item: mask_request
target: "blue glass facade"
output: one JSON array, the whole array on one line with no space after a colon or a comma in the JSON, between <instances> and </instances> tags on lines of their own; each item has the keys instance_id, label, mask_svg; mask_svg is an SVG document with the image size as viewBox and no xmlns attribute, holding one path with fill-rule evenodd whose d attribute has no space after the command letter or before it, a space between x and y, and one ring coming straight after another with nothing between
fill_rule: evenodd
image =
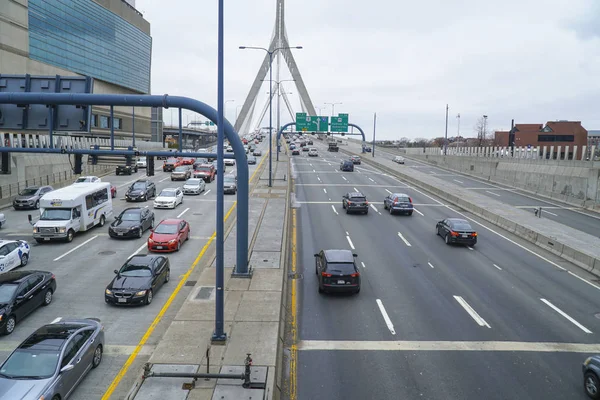
<instances>
[{"instance_id":1,"label":"blue glass facade","mask_svg":"<svg viewBox=\"0 0 600 400\"><path fill-rule=\"evenodd\" d=\"M150 93L151 37L130 23L91 0L29 0L29 52L32 59L115 84L143 93Z\"/></svg>"}]
</instances>

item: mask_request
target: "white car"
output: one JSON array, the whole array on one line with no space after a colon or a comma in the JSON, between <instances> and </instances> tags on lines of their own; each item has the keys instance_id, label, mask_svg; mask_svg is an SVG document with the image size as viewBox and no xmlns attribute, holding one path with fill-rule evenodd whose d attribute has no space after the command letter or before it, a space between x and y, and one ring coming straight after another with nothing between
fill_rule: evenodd
<instances>
[{"instance_id":1,"label":"white car","mask_svg":"<svg viewBox=\"0 0 600 400\"><path fill-rule=\"evenodd\" d=\"M0 213L0 228L2 228L2 226L6 224L6 218L4 214L2 213Z\"/></svg>"},{"instance_id":2,"label":"white car","mask_svg":"<svg viewBox=\"0 0 600 400\"><path fill-rule=\"evenodd\" d=\"M231 146L227 146L226 148L226 152L233 152L233 147Z\"/></svg>"},{"instance_id":3,"label":"white car","mask_svg":"<svg viewBox=\"0 0 600 400\"><path fill-rule=\"evenodd\" d=\"M308 151L308 156L314 157L318 156L318 150L315 148L310 148L309 153Z\"/></svg>"},{"instance_id":4,"label":"white car","mask_svg":"<svg viewBox=\"0 0 600 400\"><path fill-rule=\"evenodd\" d=\"M95 176L82 176L78 178L74 183L90 183L101 182L101 180L99 177Z\"/></svg>"},{"instance_id":5,"label":"white car","mask_svg":"<svg viewBox=\"0 0 600 400\"><path fill-rule=\"evenodd\" d=\"M28 262L30 250L30 246L26 241L22 240L12 241L14 240L0 240L0 273L9 271L20 266L26 266Z\"/></svg>"},{"instance_id":6,"label":"white car","mask_svg":"<svg viewBox=\"0 0 600 400\"><path fill-rule=\"evenodd\" d=\"M184 194L200 194L200 193L205 191L206 184L205 183L204 179L198 178L191 178L186 181L184 185L182 190Z\"/></svg>"},{"instance_id":7,"label":"white car","mask_svg":"<svg viewBox=\"0 0 600 400\"><path fill-rule=\"evenodd\" d=\"M167 208L176 209L177 205L182 204L183 200L183 193L181 188L164 188L160 193L154 200L153 205L154 208Z\"/></svg>"},{"instance_id":8,"label":"white car","mask_svg":"<svg viewBox=\"0 0 600 400\"><path fill-rule=\"evenodd\" d=\"M137 167L140 168L147 168L147 158L145 157L140 157L136 163Z\"/></svg>"},{"instance_id":9,"label":"white car","mask_svg":"<svg viewBox=\"0 0 600 400\"><path fill-rule=\"evenodd\" d=\"M401 156L395 156L393 160L395 162L399 164L403 164L405 163L405 159Z\"/></svg>"},{"instance_id":10,"label":"white car","mask_svg":"<svg viewBox=\"0 0 600 400\"><path fill-rule=\"evenodd\" d=\"M227 166L235 166L235 159L224 159L224 165Z\"/></svg>"}]
</instances>

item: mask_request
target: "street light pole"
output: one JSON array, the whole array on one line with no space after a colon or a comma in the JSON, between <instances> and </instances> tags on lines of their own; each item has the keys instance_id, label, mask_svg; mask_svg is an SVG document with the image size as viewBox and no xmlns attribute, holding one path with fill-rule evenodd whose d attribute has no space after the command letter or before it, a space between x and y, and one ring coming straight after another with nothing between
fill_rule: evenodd
<instances>
[{"instance_id":1,"label":"street light pole","mask_svg":"<svg viewBox=\"0 0 600 400\"><path fill-rule=\"evenodd\" d=\"M331 105L332 109L332 113L331 116L332 118L335 114L334 113L334 109L335 105L339 105L344 104L340 102L336 103L327 103L327 102L323 104L327 105Z\"/></svg>"},{"instance_id":2,"label":"street light pole","mask_svg":"<svg viewBox=\"0 0 600 400\"><path fill-rule=\"evenodd\" d=\"M445 132L444 151L444 155L447 155L448 137L448 117L449 107L447 103L446 108L446 115Z\"/></svg>"}]
</instances>

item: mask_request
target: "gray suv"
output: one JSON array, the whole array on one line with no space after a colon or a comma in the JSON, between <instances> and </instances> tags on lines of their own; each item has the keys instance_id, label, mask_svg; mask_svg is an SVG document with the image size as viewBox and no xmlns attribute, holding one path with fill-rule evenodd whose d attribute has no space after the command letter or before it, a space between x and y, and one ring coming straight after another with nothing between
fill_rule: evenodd
<instances>
[{"instance_id":1,"label":"gray suv","mask_svg":"<svg viewBox=\"0 0 600 400\"><path fill-rule=\"evenodd\" d=\"M15 210L20 209L31 209L33 208L38 209L40 205L39 206L39 201L43 195L54 190L52 186L31 186L22 190L19 194L13 201L13 206Z\"/></svg>"}]
</instances>

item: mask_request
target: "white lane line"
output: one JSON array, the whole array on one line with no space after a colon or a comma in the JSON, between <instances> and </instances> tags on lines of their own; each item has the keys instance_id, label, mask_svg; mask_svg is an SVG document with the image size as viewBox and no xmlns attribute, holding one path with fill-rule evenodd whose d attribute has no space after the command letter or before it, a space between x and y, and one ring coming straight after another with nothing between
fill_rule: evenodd
<instances>
[{"instance_id":1,"label":"white lane line","mask_svg":"<svg viewBox=\"0 0 600 400\"><path fill-rule=\"evenodd\" d=\"M378 209L371 203L370 202L370 206L375 212L379 213Z\"/></svg>"},{"instance_id":2,"label":"white lane line","mask_svg":"<svg viewBox=\"0 0 600 400\"><path fill-rule=\"evenodd\" d=\"M365 269L366 269L366 267L364 263L365 262L361 262L362 267Z\"/></svg>"},{"instance_id":3,"label":"white lane line","mask_svg":"<svg viewBox=\"0 0 600 400\"><path fill-rule=\"evenodd\" d=\"M482 318L479 315L461 296L453 296L458 303L463 307L476 322L478 325L482 326L486 326L487 328L491 328L489 324Z\"/></svg>"},{"instance_id":4,"label":"white lane line","mask_svg":"<svg viewBox=\"0 0 600 400\"><path fill-rule=\"evenodd\" d=\"M331 201L331 198L328 198L329 201Z\"/></svg>"},{"instance_id":5,"label":"white lane line","mask_svg":"<svg viewBox=\"0 0 600 400\"><path fill-rule=\"evenodd\" d=\"M118 188L121 188L127 186L132 183L136 181L138 179L135 179L131 180L125 183L118 186Z\"/></svg>"},{"instance_id":6,"label":"white lane line","mask_svg":"<svg viewBox=\"0 0 600 400\"><path fill-rule=\"evenodd\" d=\"M349 236L349 232L347 231L345 232L347 236Z\"/></svg>"},{"instance_id":7,"label":"white lane line","mask_svg":"<svg viewBox=\"0 0 600 400\"><path fill-rule=\"evenodd\" d=\"M308 164L312 167L313 166L312 163L310 163Z\"/></svg>"},{"instance_id":8,"label":"white lane line","mask_svg":"<svg viewBox=\"0 0 600 400\"><path fill-rule=\"evenodd\" d=\"M206 193L203 194L204 196L208 194L211 190L211 189L208 190L204 192Z\"/></svg>"},{"instance_id":9,"label":"white lane line","mask_svg":"<svg viewBox=\"0 0 600 400\"><path fill-rule=\"evenodd\" d=\"M407 246L411 247L411 245L404 237L399 231L398 234L398 235L401 239Z\"/></svg>"},{"instance_id":10,"label":"white lane line","mask_svg":"<svg viewBox=\"0 0 600 400\"><path fill-rule=\"evenodd\" d=\"M317 176L317 178L320 182L321 180L321 178Z\"/></svg>"},{"instance_id":11,"label":"white lane line","mask_svg":"<svg viewBox=\"0 0 600 400\"><path fill-rule=\"evenodd\" d=\"M472 251L474 250L471 246L467 246L468 249Z\"/></svg>"},{"instance_id":12,"label":"white lane line","mask_svg":"<svg viewBox=\"0 0 600 400\"><path fill-rule=\"evenodd\" d=\"M359 192L359 190L357 188L353 187L353 188L355 192Z\"/></svg>"},{"instance_id":13,"label":"white lane line","mask_svg":"<svg viewBox=\"0 0 600 400\"><path fill-rule=\"evenodd\" d=\"M162 182L166 180L170 179L170 177L165 177L167 178L163 178L162 180L159 180L159 182Z\"/></svg>"},{"instance_id":14,"label":"white lane line","mask_svg":"<svg viewBox=\"0 0 600 400\"><path fill-rule=\"evenodd\" d=\"M346 181L347 181L346 177L342 176L342 178Z\"/></svg>"},{"instance_id":15,"label":"white lane line","mask_svg":"<svg viewBox=\"0 0 600 400\"><path fill-rule=\"evenodd\" d=\"M383 317L386 324L392 335L395 335L396 333L394 329L394 327L385 309L381 300L376 298L376 302Z\"/></svg>"},{"instance_id":16,"label":"white lane line","mask_svg":"<svg viewBox=\"0 0 600 400\"><path fill-rule=\"evenodd\" d=\"M353 251L354 249L355 251L355 248L352 241L351 240L349 236L346 236L347 240L349 244Z\"/></svg>"},{"instance_id":17,"label":"white lane line","mask_svg":"<svg viewBox=\"0 0 600 400\"><path fill-rule=\"evenodd\" d=\"M57 261L68 255L73 252L85 245L93 240L99 236L97 234L86 241L84 242L72 249L58 257L53 260L53 261Z\"/></svg>"},{"instance_id":18,"label":"white lane line","mask_svg":"<svg viewBox=\"0 0 600 400\"><path fill-rule=\"evenodd\" d=\"M130 258L135 255L139 253L142 250L147 247L147 243L145 243L139 247L135 252L131 254L128 258Z\"/></svg>"},{"instance_id":19,"label":"white lane line","mask_svg":"<svg viewBox=\"0 0 600 400\"><path fill-rule=\"evenodd\" d=\"M315 168L314 170L313 168L313 172L316 172Z\"/></svg>"},{"instance_id":20,"label":"white lane line","mask_svg":"<svg viewBox=\"0 0 600 400\"><path fill-rule=\"evenodd\" d=\"M330 166L333 164L329 163L327 164Z\"/></svg>"},{"instance_id":21,"label":"white lane line","mask_svg":"<svg viewBox=\"0 0 600 400\"><path fill-rule=\"evenodd\" d=\"M424 216L424 214L415 208L413 206L413 210L422 216Z\"/></svg>"},{"instance_id":22,"label":"white lane line","mask_svg":"<svg viewBox=\"0 0 600 400\"><path fill-rule=\"evenodd\" d=\"M599 290L600 290L600 287L594 284L579 276L570 271L568 271L569 274L584 282L593 287Z\"/></svg>"},{"instance_id":23,"label":"white lane line","mask_svg":"<svg viewBox=\"0 0 600 400\"><path fill-rule=\"evenodd\" d=\"M540 298L540 300L560 314L583 331L589 334L593 332L591 331L564 312L560 309L547 300L543 298Z\"/></svg>"},{"instance_id":24,"label":"white lane line","mask_svg":"<svg viewBox=\"0 0 600 400\"><path fill-rule=\"evenodd\" d=\"M455 179L453 179L454 181L458 183L463 184L463 182L459 180Z\"/></svg>"},{"instance_id":25,"label":"white lane line","mask_svg":"<svg viewBox=\"0 0 600 400\"><path fill-rule=\"evenodd\" d=\"M502 268L495 264L492 265L499 270L502 270Z\"/></svg>"},{"instance_id":26,"label":"white lane line","mask_svg":"<svg viewBox=\"0 0 600 400\"><path fill-rule=\"evenodd\" d=\"M373 182L375 182L372 178L368 177L370 178L367 178Z\"/></svg>"},{"instance_id":27,"label":"white lane line","mask_svg":"<svg viewBox=\"0 0 600 400\"><path fill-rule=\"evenodd\" d=\"M559 216L556 214L543 209L543 206L542 209L542 213L547 213L554 216Z\"/></svg>"},{"instance_id":28,"label":"white lane line","mask_svg":"<svg viewBox=\"0 0 600 400\"><path fill-rule=\"evenodd\" d=\"M176 218L180 218L190 209L189 207L187 208L178 215L177 216Z\"/></svg>"},{"instance_id":29,"label":"white lane line","mask_svg":"<svg viewBox=\"0 0 600 400\"><path fill-rule=\"evenodd\" d=\"M331 207L333 210L335 214L339 215L337 211L334 206L335 205L331 205Z\"/></svg>"},{"instance_id":30,"label":"white lane line","mask_svg":"<svg viewBox=\"0 0 600 400\"><path fill-rule=\"evenodd\" d=\"M384 190L390 194L394 193L390 191L391 190L386 189Z\"/></svg>"},{"instance_id":31,"label":"white lane line","mask_svg":"<svg viewBox=\"0 0 600 400\"><path fill-rule=\"evenodd\" d=\"M428 263L428 264L433 270L434 266L429 262Z\"/></svg>"},{"instance_id":32,"label":"white lane line","mask_svg":"<svg viewBox=\"0 0 600 400\"><path fill-rule=\"evenodd\" d=\"M498 197L502 196L498 194L487 190L485 192L496 196Z\"/></svg>"},{"instance_id":33,"label":"white lane line","mask_svg":"<svg viewBox=\"0 0 600 400\"><path fill-rule=\"evenodd\" d=\"M323 190L326 195L327 193L327 191L324 187Z\"/></svg>"}]
</instances>

